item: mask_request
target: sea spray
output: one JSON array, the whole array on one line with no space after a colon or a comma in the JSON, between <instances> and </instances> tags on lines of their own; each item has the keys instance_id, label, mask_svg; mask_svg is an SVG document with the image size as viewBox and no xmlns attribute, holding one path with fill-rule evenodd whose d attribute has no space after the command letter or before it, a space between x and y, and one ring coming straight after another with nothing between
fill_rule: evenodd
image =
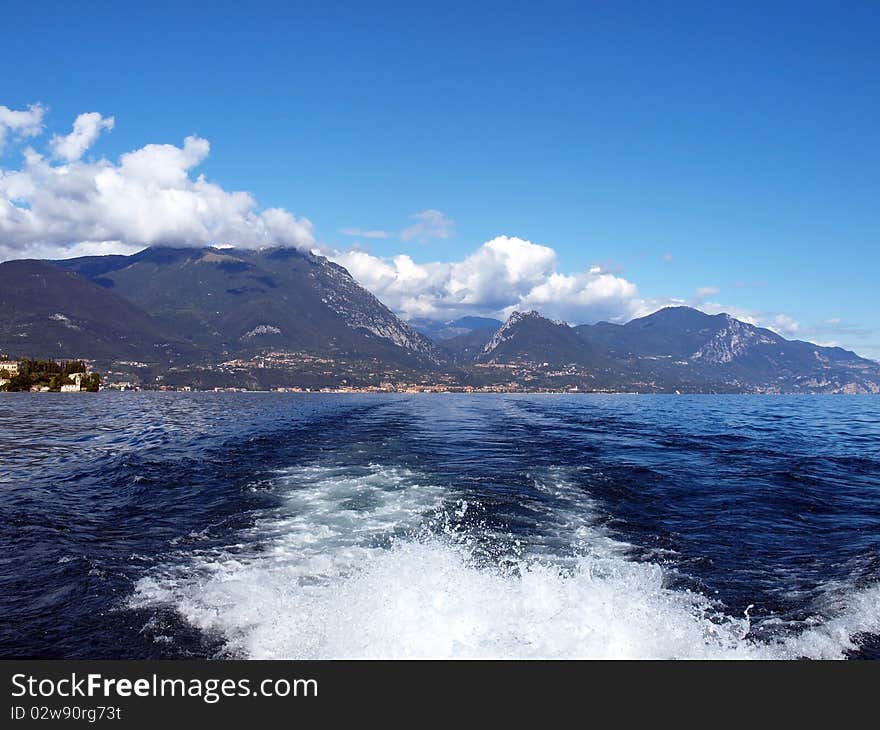
<instances>
[{"instance_id":1,"label":"sea spray","mask_svg":"<svg viewBox=\"0 0 880 730\"><path fill-rule=\"evenodd\" d=\"M767 643L751 639L749 611L734 617L699 592L668 588L669 567L630 559L628 546L613 539L596 522L588 499L553 473L534 485L556 497L558 505L548 524L555 545L564 528L574 544L562 555L525 549L511 539L501 558L487 561L488 526L466 522L469 505L464 499L443 504L444 491L416 472L373 465L366 469L303 467L278 474L279 482L290 489L284 505L239 537L253 549L218 549L178 556L180 561L138 581L133 602L136 606L172 605L195 628L224 635L227 655L261 658L731 658L841 657L854 646L853 629L865 629L858 621L876 626L877 616L865 619L871 601L862 598L863 610Z\"/></svg>"}]
</instances>

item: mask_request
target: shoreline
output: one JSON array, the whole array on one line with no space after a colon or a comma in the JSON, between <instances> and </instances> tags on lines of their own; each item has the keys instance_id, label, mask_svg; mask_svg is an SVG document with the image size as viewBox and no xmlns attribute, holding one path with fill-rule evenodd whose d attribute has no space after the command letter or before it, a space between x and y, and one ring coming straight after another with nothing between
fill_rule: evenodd
<instances>
[{"instance_id":1,"label":"shoreline","mask_svg":"<svg viewBox=\"0 0 880 730\"><path fill-rule=\"evenodd\" d=\"M568 391L546 390L524 391L486 391L482 390L468 391L440 390L310 390L266 389L262 390L248 389L166 389L102 388L99 393L152 393L175 394L234 394L315 395L411 395L499 396L565 395L570 396L663 396L676 397L699 396L725 397L748 396L796 396L800 397L839 396L878 396L880 393L808 392L715 392L707 391L689 392L651 391ZM0 391L0 396L16 394L39 395L61 395L60 391Z\"/></svg>"}]
</instances>

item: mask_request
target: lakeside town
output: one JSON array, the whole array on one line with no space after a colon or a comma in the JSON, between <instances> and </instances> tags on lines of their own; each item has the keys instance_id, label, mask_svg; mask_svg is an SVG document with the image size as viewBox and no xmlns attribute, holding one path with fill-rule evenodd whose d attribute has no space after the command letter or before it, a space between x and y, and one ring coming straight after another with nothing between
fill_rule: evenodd
<instances>
[{"instance_id":1,"label":"lakeside town","mask_svg":"<svg viewBox=\"0 0 880 730\"><path fill-rule=\"evenodd\" d=\"M238 357L215 363L204 361L171 366L132 360L97 361L85 358L46 360L15 358L0 353L0 392L59 392L63 393L113 391L327 393L558 393L626 394L631 393L742 393L771 394L793 391L774 385L758 385L733 379L709 384L698 379L670 378L661 371L631 372L603 367L592 369L577 363L535 362L525 358L512 362L473 363L466 366L422 370L384 362L378 359L282 350L270 350L248 357ZM855 393L862 391L845 385L834 392Z\"/></svg>"},{"instance_id":2,"label":"lakeside town","mask_svg":"<svg viewBox=\"0 0 880 730\"><path fill-rule=\"evenodd\" d=\"M107 364L103 375L98 374L95 361L80 358L56 360L14 359L0 355L0 392L96 392L100 390L133 391L337 393L465 393L619 392L619 389L589 388L583 384L594 376L573 365L563 368L531 363L487 365L477 365L465 371L426 373L395 367L376 361L356 361L307 353L267 352L249 359L233 359L215 364L202 363L182 367L159 369L155 364L135 361L114 361Z\"/></svg>"}]
</instances>

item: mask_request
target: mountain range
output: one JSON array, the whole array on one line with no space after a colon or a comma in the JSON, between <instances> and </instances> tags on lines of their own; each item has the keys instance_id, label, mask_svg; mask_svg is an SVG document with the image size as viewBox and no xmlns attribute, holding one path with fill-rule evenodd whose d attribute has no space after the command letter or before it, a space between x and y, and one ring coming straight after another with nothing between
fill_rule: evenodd
<instances>
[{"instance_id":1,"label":"mountain range","mask_svg":"<svg viewBox=\"0 0 880 730\"><path fill-rule=\"evenodd\" d=\"M808 342L787 340L774 332L736 319L728 314L710 315L684 306L666 308L623 325L604 322L573 327L561 322L548 320L536 312L513 313L504 325L492 334L475 357L476 362L507 364L530 362L552 367L564 363L586 366L597 382L603 384L628 383L636 390L652 390L659 384L665 384L664 389L757 391L774 392L880 392L880 364L838 347L822 347Z\"/></svg>"},{"instance_id":2,"label":"mountain range","mask_svg":"<svg viewBox=\"0 0 880 730\"><path fill-rule=\"evenodd\" d=\"M346 270L324 258L287 247L264 251L152 247L131 256L96 256L57 261L13 261L0 264L0 305L6 313L0 326L1 350L42 357L76 353L92 359L139 359L166 364L186 358L205 361L250 355L268 349L292 349L324 354L370 357L421 367L438 364L442 356L432 341L403 322L353 279ZM110 346L123 333L121 347Z\"/></svg>"},{"instance_id":3,"label":"mountain range","mask_svg":"<svg viewBox=\"0 0 880 730\"><path fill-rule=\"evenodd\" d=\"M667 308L625 324L568 325L533 312L513 312L505 322L483 316L444 321L421 319L404 322L362 286L342 267L321 256L291 248L261 249L151 247L131 256L94 256L57 261L23 260L0 263L0 352L15 357L83 357L109 372L141 382L193 382L197 385L246 383L248 387L270 387L307 380L310 385L379 385L382 381L437 382L471 388L720 392L880 392L880 364L843 349L790 340L725 314L711 315L686 307Z\"/></svg>"}]
</instances>

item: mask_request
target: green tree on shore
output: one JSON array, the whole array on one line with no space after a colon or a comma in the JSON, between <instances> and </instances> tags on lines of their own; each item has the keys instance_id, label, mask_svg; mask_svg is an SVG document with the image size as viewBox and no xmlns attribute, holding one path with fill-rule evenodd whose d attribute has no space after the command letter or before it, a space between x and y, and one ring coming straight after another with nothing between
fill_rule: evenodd
<instances>
[{"instance_id":1,"label":"green tree on shore","mask_svg":"<svg viewBox=\"0 0 880 730\"><path fill-rule=\"evenodd\" d=\"M81 360L64 360L60 361L50 360L25 359L18 362L18 371L15 375L1 364L5 361L0 361L0 378L10 380L5 385L0 386L0 390L9 392L18 391L27 391L34 387L42 388L46 387L51 391L60 391L62 386L73 383L70 376L79 373L83 375L81 387L84 391L97 392L100 386L100 376L97 372L89 373L86 363Z\"/></svg>"}]
</instances>

